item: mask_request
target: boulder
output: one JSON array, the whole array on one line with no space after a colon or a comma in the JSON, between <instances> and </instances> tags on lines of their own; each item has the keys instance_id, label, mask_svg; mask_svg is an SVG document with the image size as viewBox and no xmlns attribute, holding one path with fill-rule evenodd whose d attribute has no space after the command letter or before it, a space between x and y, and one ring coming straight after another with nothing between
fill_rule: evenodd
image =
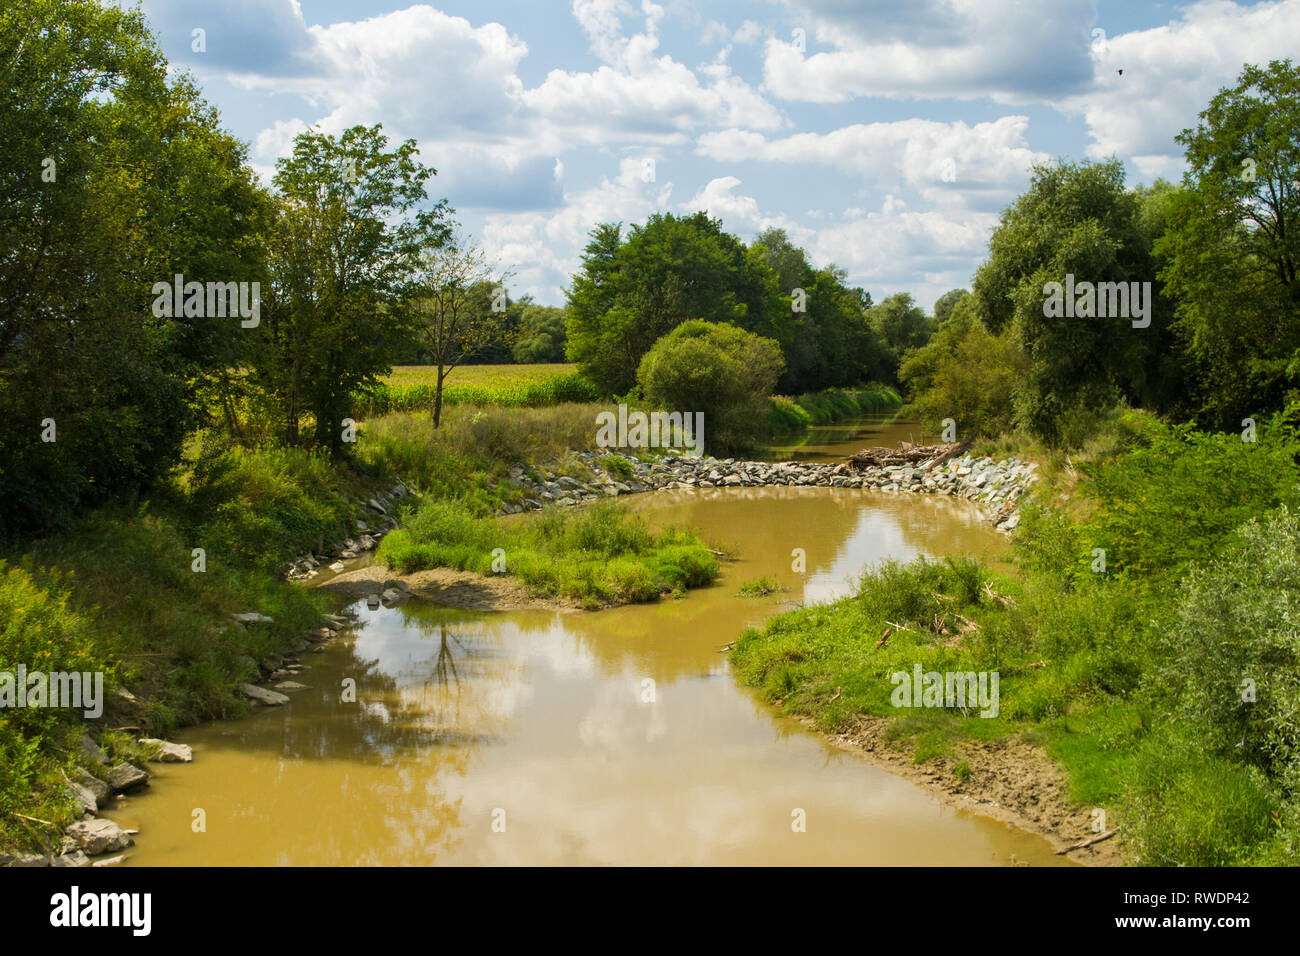
<instances>
[{"instance_id":1,"label":"boulder","mask_svg":"<svg viewBox=\"0 0 1300 956\"><path fill-rule=\"evenodd\" d=\"M149 759L154 762L173 763L187 763L192 762L193 758L192 748L187 745L173 743L154 738L140 738L139 743L147 747L157 747L157 753Z\"/></svg>"},{"instance_id":2,"label":"boulder","mask_svg":"<svg viewBox=\"0 0 1300 956\"><path fill-rule=\"evenodd\" d=\"M95 814L99 808L98 801L95 794L89 788L73 782L67 787L75 802L84 813Z\"/></svg>"},{"instance_id":3,"label":"boulder","mask_svg":"<svg viewBox=\"0 0 1300 956\"><path fill-rule=\"evenodd\" d=\"M149 779L149 774L130 764L124 763L111 769L108 774L107 785L113 794L125 793L148 785Z\"/></svg>"},{"instance_id":4,"label":"boulder","mask_svg":"<svg viewBox=\"0 0 1300 956\"><path fill-rule=\"evenodd\" d=\"M131 837L117 824L107 819L92 819L72 824L66 831L69 836L73 838L84 853L90 856L96 856L104 853L124 850L132 844Z\"/></svg>"},{"instance_id":5,"label":"boulder","mask_svg":"<svg viewBox=\"0 0 1300 956\"><path fill-rule=\"evenodd\" d=\"M104 752L91 737L88 733L80 736L78 743L80 748L94 763L105 764L108 762L107 757Z\"/></svg>"},{"instance_id":6,"label":"boulder","mask_svg":"<svg viewBox=\"0 0 1300 956\"><path fill-rule=\"evenodd\" d=\"M84 867L92 865L90 859L80 850L73 850L56 857L48 864L52 867Z\"/></svg>"},{"instance_id":7,"label":"boulder","mask_svg":"<svg viewBox=\"0 0 1300 956\"><path fill-rule=\"evenodd\" d=\"M0 867L21 867L25 868L40 867L46 867L50 865L49 859L45 855L30 853L18 853L16 854L0 854Z\"/></svg>"},{"instance_id":8,"label":"boulder","mask_svg":"<svg viewBox=\"0 0 1300 956\"><path fill-rule=\"evenodd\" d=\"M101 809L108 805L112 796L112 791L107 783L89 774L83 773L77 776L74 781L79 787L88 791L94 796L97 809Z\"/></svg>"},{"instance_id":9,"label":"boulder","mask_svg":"<svg viewBox=\"0 0 1300 956\"><path fill-rule=\"evenodd\" d=\"M289 698L283 694L250 684L244 683L239 686L240 692L257 703L269 706L279 706L289 703Z\"/></svg>"},{"instance_id":10,"label":"boulder","mask_svg":"<svg viewBox=\"0 0 1300 956\"><path fill-rule=\"evenodd\" d=\"M231 615L232 619L243 624L269 624L273 623L273 619L267 616L254 612L245 612L241 613L236 613Z\"/></svg>"}]
</instances>

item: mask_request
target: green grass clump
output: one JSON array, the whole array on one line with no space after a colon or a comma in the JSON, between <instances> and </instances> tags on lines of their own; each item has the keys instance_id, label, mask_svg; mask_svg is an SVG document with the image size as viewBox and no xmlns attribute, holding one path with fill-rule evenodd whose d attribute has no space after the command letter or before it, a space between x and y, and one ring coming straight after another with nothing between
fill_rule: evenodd
<instances>
[{"instance_id":1,"label":"green grass clump","mask_svg":"<svg viewBox=\"0 0 1300 956\"><path fill-rule=\"evenodd\" d=\"M744 583L739 587L738 595L746 597L761 597L787 590L780 583L766 577L762 577Z\"/></svg>"},{"instance_id":2,"label":"green grass clump","mask_svg":"<svg viewBox=\"0 0 1300 956\"><path fill-rule=\"evenodd\" d=\"M411 518L405 527L386 536L376 558L401 573L437 567L449 567L483 574L504 573L517 577L532 594L548 597L565 597L589 606L650 601L662 595L711 583L719 573L716 559L692 532L670 529L655 534L621 505L605 501L577 510L550 509L514 520L480 517L458 501L428 501Z\"/></svg>"}]
</instances>

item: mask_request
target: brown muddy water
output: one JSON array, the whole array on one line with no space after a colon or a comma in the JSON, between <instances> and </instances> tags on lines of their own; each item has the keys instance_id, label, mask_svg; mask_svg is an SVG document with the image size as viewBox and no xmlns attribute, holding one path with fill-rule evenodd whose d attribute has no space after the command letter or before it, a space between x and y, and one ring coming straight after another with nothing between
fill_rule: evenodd
<instances>
[{"instance_id":1,"label":"brown muddy water","mask_svg":"<svg viewBox=\"0 0 1300 956\"><path fill-rule=\"evenodd\" d=\"M196 749L193 765L156 765L152 788L108 815L141 831L127 862L146 865L563 864L875 864L1004 865L1016 860L1037 865L1068 865L1043 838L941 803L919 787L825 742L736 684L720 648L750 625L797 602L823 601L845 593L863 567L882 559L964 552L991 555L1003 546L968 503L917 495L885 495L852 489L764 488L664 492L632 499L654 524L690 524L741 549L718 583L681 599L594 612L468 612L414 602L398 609L353 607L361 622L355 634L303 659L310 665L290 706L260 710L243 720L190 729L176 736ZM767 600L738 597L738 585L761 575L777 578L790 590ZM791 572L791 550L806 550L807 574ZM344 680L355 680L356 702L341 702ZM791 828L797 810L807 819L805 833ZM197 810L203 810L206 830L194 832Z\"/></svg>"},{"instance_id":2,"label":"brown muddy water","mask_svg":"<svg viewBox=\"0 0 1300 956\"><path fill-rule=\"evenodd\" d=\"M769 447L765 456L768 460L812 462L839 461L866 447L875 446L895 447L902 441L929 443L938 441L938 437L926 431L917 422L900 420L897 410L855 418L831 425L812 426L793 437Z\"/></svg>"}]
</instances>

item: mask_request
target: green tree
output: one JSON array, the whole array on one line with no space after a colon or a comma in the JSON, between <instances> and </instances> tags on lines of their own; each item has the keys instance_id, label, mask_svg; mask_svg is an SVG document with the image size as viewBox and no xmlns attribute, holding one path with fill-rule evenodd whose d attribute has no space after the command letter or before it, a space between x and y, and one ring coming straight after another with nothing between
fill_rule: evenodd
<instances>
[{"instance_id":1,"label":"green tree","mask_svg":"<svg viewBox=\"0 0 1300 956\"><path fill-rule=\"evenodd\" d=\"M182 273L187 281L257 282L261 274L258 229L266 204L245 163L245 148L223 130L188 78L168 79L167 65L139 13L83 0L12 0L0 14L0 175L5 201L0 207L0 497L0 531L36 531L67 521L79 506L145 487L178 460L185 432L198 421L205 389L237 363L251 337L237 319L154 313L152 287Z\"/></svg>"},{"instance_id":2,"label":"green tree","mask_svg":"<svg viewBox=\"0 0 1300 956\"><path fill-rule=\"evenodd\" d=\"M1281 407L1300 377L1300 131L1300 71L1288 59L1244 68L1235 87L1220 91L1201 114L1199 124L1179 135L1188 165L1183 189L1171 197L1168 230L1156 248L1162 259L1161 275L1178 300L1178 326L1196 362L1198 401L1206 426L1236 428L1242 417Z\"/></svg>"},{"instance_id":3,"label":"green tree","mask_svg":"<svg viewBox=\"0 0 1300 956\"><path fill-rule=\"evenodd\" d=\"M1014 398L1027 370L1027 359L1010 334L994 336L979 322L972 299L966 295L958 304L930 341L909 353L899 369L899 378L909 391L912 412L932 430L938 432L944 419L952 419L956 425L958 437L963 439L997 435L1010 430L1014 422Z\"/></svg>"},{"instance_id":4,"label":"green tree","mask_svg":"<svg viewBox=\"0 0 1300 956\"><path fill-rule=\"evenodd\" d=\"M504 286L506 277L491 267L482 251L461 235L422 255L415 293L415 333L432 365L437 368L433 412L433 428L440 426L444 384L447 377L469 356L496 342L508 340Z\"/></svg>"},{"instance_id":5,"label":"green tree","mask_svg":"<svg viewBox=\"0 0 1300 956\"><path fill-rule=\"evenodd\" d=\"M770 332L779 299L774 275L716 220L701 212L681 218L668 213L652 215L643 226L633 226L625 241L620 240L619 227L608 224L596 227L584 256L582 270L574 279L568 302L568 354L594 382L611 394L623 394L635 384L638 363L656 340L689 318L728 323L759 332Z\"/></svg>"},{"instance_id":6,"label":"green tree","mask_svg":"<svg viewBox=\"0 0 1300 956\"><path fill-rule=\"evenodd\" d=\"M933 333L935 324L914 301L909 293L897 293L888 297L868 311L867 320L888 351L887 361L891 381L895 379L894 371L908 352L925 344Z\"/></svg>"},{"instance_id":7,"label":"green tree","mask_svg":"<svg viewBox=\"0 0 1300 956\"><path fill-rule=\"evenodd\" d=\"M752 437L755 422L765 422L768 398L784 366L778 343L730 325L694 320L681 324L654 344L641 361L637 378L648 401L656 407L672 411L704 413L706 449L715 452L743 448Z\"/></svg>"},{"instance_id":8,"label":"green tree","mask_svg":"<svg viewBox=\"0 0 1300 956\"><path fill-rule=\"evenodd\" d=\"M350 128L337 137L311 130L298 135L292 156L279 161L273 183L278 191L278 211L271 235L271 291L256 368L261 384L278 399L287 443L298 445L301 416L309 410L315 419L315 442L336 455L342 450L342 426L356 388L375 384L389 369L393 354L412 324L408 301L422 290L411 286L420 253L438 249L450 235L445 200L423 210L417 207L427 199L426 183L437 171L418 163L416 143L409 139L390 152L381 126Z\"/></svg>"},{"instance_id":9,"label":"green tree","mask_svg":"<svg viewBox=\"0 0 1300 956\"><path fill-rule=\"evenodd\" d=\"M1156 278L1151 238L1142 230L1139 196L1124 188L1124 170L1118 159L1100 163L1063 163L1035 167L1029 191L1004 212L991 238L989 259L976 272L973 293L981 321L994 335L1009 329L1029 357L1030 370L1017 397L1017 419L1042 438L1057 440L1062 416L1076 408L1101 409L1124 398L1159 409L1173 387L1168 382L1153 380L1149 369L1159 366L1159 355L1172 346L1167 322L1157 321L1170 313ZM1134 327L1132 317L1069 317L1050 314L1048 283L1069 283L1071 275L1076 282L1101 283L1151 283L1149 327Z\"/></svg>"},{"instance_id":10,"label":"green tree","mask_svg":"<svg viewBox=\"0 0 1300 956\"><path fill-rule=\"evenodd\" d=\"M566 333L565 329L566 313L564 309L537 305L528 300L521 310L519 322L519 338L513 348L513 357L516 362L532 364L564 362L565 358Z\"/></svg>"},{"instance_id":11,"label":"green tree","mask_svg":"<svg viewBox=\"0 0 1300 956\"><path fill-rule=\"evenodd\" d=\"M948 291L934 303L933 316L936 326L942 326L951 316L954 310L959 303L970 296L970 291L961 288Z\"/></svg>"}]
</instances>

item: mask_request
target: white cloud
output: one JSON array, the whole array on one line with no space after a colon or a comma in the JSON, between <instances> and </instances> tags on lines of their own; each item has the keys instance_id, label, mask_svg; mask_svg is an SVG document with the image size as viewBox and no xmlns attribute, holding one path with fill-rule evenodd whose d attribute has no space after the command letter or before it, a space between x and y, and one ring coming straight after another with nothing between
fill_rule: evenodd
<instances>
[{"instance_id":1,"label":"white cloud","mask_svg":"<svg viewBox=\"0 0 1300 956\"><path fill-rule=\"evenodd\" d=\"M1300 4L1297 0L1242 6L1222 0L1209 0L1184 9L1180 17L1166 25L1106 37L1104 52L1096 58L1096 79L1090 90L1062 99L1061 108L1084 115L1092 141L1087 148L1088 156L1100 159L1114 154L1131 159L1144 175L1172 175L1182 167L1182 150L1173 137L1197 123L1197 115L1220 88L1234 86L1244 64L1265 65L1269 60L1296 55L1300 30Z\"/></svg>"},{"instance_id":2,"label":"white cloud","mask_svg":"<svg viewBox=\"0 0 1300 956\"><path fill-rule=\"evenodd\" d=\"M845 4L828 0L811 0L794 6L793 14L813 24L812 36L833 49L800 51L789 39L770 37L765 47L765 86L780 98L816 102L841 102L856 96L868 96L966 99L990 96L1001 102L1041 99L1045 93L1070 91L1086 85L1091 80L1090 31L1096 16L1094 0L1060 0L1049 5L1041 2L1008 3L1001 0L937 0L929 3Z\"/></svg>"},{"instance_id":3,"label":"white cloud","mask_svg":"<svg viewBox=\"0 0 1300 956\"><path fill-rule=\"evenodd\" d=\"M699 210L707 211L710 215L723 221L726 228L744 238L749 238L771 227L785 228L793 241L805 242L814 233L782 215L764 215L760 212L757 200L751 196L739 195L733 191L742 182L732 175L711 179L696 195L679 205L679 209L689 213Z\"/></svg>"},{"instance_id":4,"label":"white cloud","mask_svg":"<svg viewBox=\"0 0 1300 956\"><path fill-rule=\"evenodd\" d=\"M919 119L847 126L827 133L800 133L772 140L757 132L735 129L701 135L697 152L716 160L761 160L791 164L801 163L831 166L879 184L900 183L920 190L923 196L936 203L984 206L1002 203L1026 183L1030 166L1049 159L1049 155L1029 149L1026 140L1028 121L1026 116L1009 116L971 126L959 121L948 123Z\"/></svg>"}]
</instances>

